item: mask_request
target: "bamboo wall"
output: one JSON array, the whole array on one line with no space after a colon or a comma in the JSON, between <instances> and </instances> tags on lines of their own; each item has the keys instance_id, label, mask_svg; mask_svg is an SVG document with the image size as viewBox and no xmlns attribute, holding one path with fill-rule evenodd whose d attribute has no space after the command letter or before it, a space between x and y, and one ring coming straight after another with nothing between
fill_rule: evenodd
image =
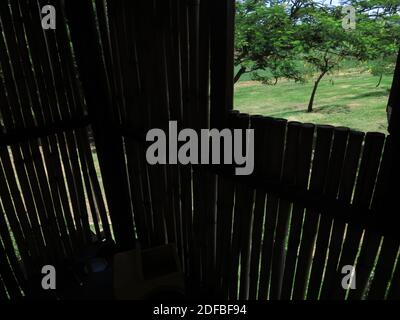
<instances>
[{"instance_id":1,"label":"bamboo wall","mask_svg":"<svg viewBox=\"0 0 400 320\"><path fill-rule=\"evenodd\" d=\"M44 264L55 264L69 256L78 248L92 241L94 236L112 238L106 209L95 168L89 141L90 120L79 86L67 29L61 27L55 32L44 32L41 26L40 8L45 2L27 1L2 1L0 5L1 32L0 41L0 114L2 131L0 137L0 198L0 298L4 297L5 288L11 298L19 297L27 278L39 272Z\"/></svg>"},{"instance_id":2,"label":"bamboo wall","mask_svg":"<svg viewBox=\"0 0 400 320\"><path fill-rule=\"evenodd\" d=\"M1 73L0 103L3 131L0 137L0 298L19 297L24 289L25 278L36 273L43 264L62 260L94 237L111 239L111 228L107 216L107 206L115 239L120 249L131 248L137 240L144 248L166 243L175 243L187 278L189 292L230 299L321 299L400 298L400 264L394 264L399 254L398 218L390 206L396 197L390 185L398 176L394 166L398 157L398 139L378 133L364 133L340 127L318 126L259 116L251 116L233 111L233 1L190 0L114 1L65 1L65 9L58 1L51 2L57 9L57 29L43 31L39 22L39 8L47 1L20 0L1 3L0 69ZM231 166L147 165L144 137L148 129L157 127L168 130L168 120L177 120L180 128L255 128L255 171L250 177L234 177ZM355 264L357 272L357 289L345 291L341 286L341 266ZM99 183L90 146L89 129L93 131L103 185Z\"/></svg>"}]
</instances>

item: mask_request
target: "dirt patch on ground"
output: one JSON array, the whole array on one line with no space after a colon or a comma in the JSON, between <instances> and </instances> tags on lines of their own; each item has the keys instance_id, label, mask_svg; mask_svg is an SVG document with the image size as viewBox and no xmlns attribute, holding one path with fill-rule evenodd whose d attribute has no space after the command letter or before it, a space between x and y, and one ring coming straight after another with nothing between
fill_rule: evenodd
<instances>
[{"instance_id":1,"label":"dirt patch on ground","mask_svg":"<svg viewBox=\"0 0 400 320\"><path fill-rule=\"evenodd\" d=\"M256 85L260 83L261 82L255 81L240 81L235 84L235 87L241 88L242 87L248 87Z\"/></svg>"},{"instance_id":2,"label":"dirt patch on ground","mask_svg":"<svg viewBox=\"0 0 400 320\"><path fill-rule=\"evenodd\" d=\"M349 103L347 104L350 108L353 107L358 107L363 106L359 103Z\"/></svg>"}]
</instances>

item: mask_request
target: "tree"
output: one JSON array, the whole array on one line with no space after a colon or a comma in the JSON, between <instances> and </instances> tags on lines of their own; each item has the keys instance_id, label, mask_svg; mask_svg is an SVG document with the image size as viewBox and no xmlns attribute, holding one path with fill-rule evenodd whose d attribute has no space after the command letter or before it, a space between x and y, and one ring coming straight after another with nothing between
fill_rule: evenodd
<instances>
[{"instance_id":1,"label":"tree","mask_svg":"<svg viewBox=\"0 0 400 320\"><path fill-rule=\"evenodd\" d=\"M351 58L361 61L366 60L369 56L369 45L362 33L363 29L347 30L342 27L343 16L340 7L325 6L321 8L311 10L305 15L299 28L299 35L302 39L303 47L303 57L304 61L311 65L317 73L307 108L307 112L312 112L315 96L319 85L324 76L340 65L344 58Z\"/></svg>"},{"instance_id":2,"label":"tree","mask_svg":"<svg viewBox=\"0 0 400 320\"><path fill-rule=\"evenodd\" d=\"M356 10L357 14L361 14L365 16L370 18L387 17L392 17L400 13L400 0L345 0L340 2L344 5L349 5L353 6Z\"/></svg>"},{"instance_id":3,"label":"tree","mask_svg":"<svg viewBox=\"0 0 400 320\"><path fill-rule=\"evenodd\" d=\"M379 77L376 87L380 85L383 75L391 75L394 69L397 55L400 45L400 17L398 13L400 12L400 0L393 0L365 1L361 2L358 0L349 2L355 6L358 13L359 27L368 45L368 51L369 57L368 70L373 75Z\"/></svg>"},{"instance_id":4,"label":"tree","mask_svg":"<svg viewBox=\"0 0 400 320\"><path fill-rule=\"evenodd\" d=\"M257 80L261 80L266 84L276 83L277 79L283 77L296 80L301 80L301 74L296 68L295 61L299 53L300 42L296 37L296 24L302 9L314 5L314 2L309 0L277 0L273 1L259 0L241 0L236 2L236 14L235 45L234 64L238 69L234 77L234 83L236 83L244 73L252 73L256 71L267 70L269 75L261 76L258 72L254 76Z\"/></svg>"},{"instance_id":5,"label":"tree","mask_svg":"<svg viewBox=\"0 0 400 320\"><path fill-rule=\"evenodd\" d=\"M395 56L385 56L380 59L378 59L374 60L369 63L369 70L371 74L378 77L378 81L376 85L377 88L380 84L384 75L392 75L395 67L395 63L396 61Z\"/></svg>"}]
</instances>

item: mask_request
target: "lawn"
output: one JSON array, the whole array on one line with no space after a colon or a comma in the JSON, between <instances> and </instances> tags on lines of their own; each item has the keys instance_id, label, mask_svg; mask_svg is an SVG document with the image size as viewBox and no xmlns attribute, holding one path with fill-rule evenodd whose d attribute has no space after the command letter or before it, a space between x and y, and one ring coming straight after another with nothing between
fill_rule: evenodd
<instances>
[{"instance_id":1,"label":"lawn","mask_svg":"<svg viewBox=\"0 0 400 320\"><path fill-rule=\"evenodd\" d=\"M234 108L244 113L265 115L299 121L320 124L329 124L337 126L343 126L362 131L375 131L387 133L386 105L392 80L392 76L384 76L379 87L375 87L379 79L366 72L362 73L354 69L349 71L326 76L319 85L314 102L314 110L311 114L306 111L313 84L312 78L304 84L283 80L274 86L268 86L256 81L251 81L245 77L235 85L235 91Z\"/></svg>"}]
</instances>

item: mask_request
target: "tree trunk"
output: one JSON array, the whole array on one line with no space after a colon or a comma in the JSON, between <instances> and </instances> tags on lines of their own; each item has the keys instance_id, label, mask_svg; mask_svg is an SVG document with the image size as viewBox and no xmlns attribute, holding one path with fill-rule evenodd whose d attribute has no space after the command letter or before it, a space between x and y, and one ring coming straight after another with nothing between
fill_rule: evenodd
<instances>
[{"instance_id":1,"label":"tree trunk","mask_svg":"<svg viewBox=\"0 0 400 320\"><path fill-rule=\"evenodd\" d=\"M379 87L380 84L383 76L383 72L382 74L381 72L379 80L376 86L377 87Z\"/></svg>"},{"instance_id":2,"label":"tree trunk","mask_svg":"<svg viewBox=\"0 0 400 320\"><path fill-rule=\"evenodd\" d=\"M247 71L246 67L242 66L241 67L238 71L234 77L234 84L238 81L243 74Z\"/></svg>"},{"instance_id":3,"label":"tree trunk","mask_svg":"<svg viewBox=\"0 0 400 320\"><path fill-rule=\"evenodd\" d=\"M311 112L313 111L313 107L314 99L318 86L321 80L326 73L328 71L323 71L319 76L315 82L314 85L309 102L307 112Z\"/></svg>"}]
</instances>

